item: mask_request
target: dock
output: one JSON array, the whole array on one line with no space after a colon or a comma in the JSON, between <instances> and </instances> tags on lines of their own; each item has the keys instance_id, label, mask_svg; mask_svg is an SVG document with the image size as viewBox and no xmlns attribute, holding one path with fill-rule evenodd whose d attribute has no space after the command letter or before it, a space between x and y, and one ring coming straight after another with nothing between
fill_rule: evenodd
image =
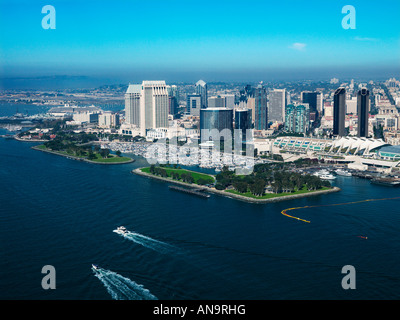
<instances>
[{"instance_id":1,"label":"dock","mask_svg":"<svg viewBox=\"0 0 400 320\"><path fill-rule=\"evenodd\" d=\"M208 198L211 196L207 194L201 189L196 189L179 187L177 186L172 185L168 187L170 188L169 189L182 192L185 193L195 195L204 198Z\"/></svg>"}]
</instances>

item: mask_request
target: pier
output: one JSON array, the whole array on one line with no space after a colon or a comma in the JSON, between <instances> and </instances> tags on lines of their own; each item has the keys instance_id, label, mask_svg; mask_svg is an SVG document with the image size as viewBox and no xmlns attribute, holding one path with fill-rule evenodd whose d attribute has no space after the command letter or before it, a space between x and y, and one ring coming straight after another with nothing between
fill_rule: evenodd
<instances>
[{"instance_id":1,"label":"pier","mask_svg":"<svg viewBox=\"0 0 400 320\"><path fill-rule=\"evenodd\" d=\"M190 194L198 196L205 198L209 198L210 196L202 191L202 189L182 188L183 187L173 186L173 185L168 187L172 190L180 191L181 192Z\"/></svg>"}]
</instances>

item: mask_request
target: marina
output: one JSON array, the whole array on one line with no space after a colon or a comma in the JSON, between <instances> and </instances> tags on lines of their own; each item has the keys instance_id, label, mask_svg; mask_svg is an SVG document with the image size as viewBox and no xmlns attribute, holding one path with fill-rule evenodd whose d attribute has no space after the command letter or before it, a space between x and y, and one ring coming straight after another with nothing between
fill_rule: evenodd
<instances>
[{"instance_id":1,"label":"marina","mask_svg":"<svg viewBox=\"0 0 400 320\"><path fill-rule=\"evenodd\" d=\"M244 169L251 170L257 163L267 163L271 162L270 160L262 159L229 153L219 152L212 150L199 148L198 146L180 146L168 144L156 143L150 143L116 142L103 142L100 143L102 148L108 148L113 151L119 151L122 153L129 153L146 158L151 163L155 163L157 162L161 164L172 163L179 165L190 166L198 166L201 168L214 169L218 172L226 165L231 171Z\"/></svg>"}]
</instances>

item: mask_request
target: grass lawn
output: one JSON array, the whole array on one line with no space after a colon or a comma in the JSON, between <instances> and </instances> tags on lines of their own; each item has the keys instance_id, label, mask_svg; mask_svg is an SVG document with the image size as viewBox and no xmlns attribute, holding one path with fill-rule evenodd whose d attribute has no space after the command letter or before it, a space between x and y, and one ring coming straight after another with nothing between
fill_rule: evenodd
<instances>
[{"instance_id":1,"label":"grass lawn","mask_svg":"<svg viewBox=\"0 0 400 320\"><path fill-rule=\"evenodd\" d=\"M127 162L131 160L131 158L127 157L118 157L115 155L109 154L108 158L104 158L99 154L101 153L95 153L93 154L97 157L94 159L90 160L90 161L102 163L118 163ZM56 151L50 150L49 151L56 153L57 153L64 156L68 156L77 158L89 160L88 158L88 154L87 153L83 155L78 156L73 153L68 153L67 151L61 150ZM48 150L46 147L45 145L40 145L35 147L38 149L44 150Z\"/></svg>"},{"instance_id":2,"label":"grass lawn","mask_svg":"<svg viewBox=\"0 0 400 320\"><path fill-rule=\"evenodd\" d=\"M165 169L169 178L173 172L178 173L179 173L180 176L183 173L187 173L191 174L194 180L194 183L197 184L198 180L201 179L207 180L210 184L214 183L215 179L211 176L209 175L196 172L184 169L177 169L165 167L162 168ZM147 168L142 168L141 171L145 173L149 173L150 175L150 167L145 167Z\"/></svg>"},{"instance_id":3,"label":"grass lawn","mask_svg":"<svg viewBox=\"0 0 400 320\"><path fill-rule=\"evenodd\" d=\"M115 163L126 162L131 160L131 158L125 157L119 157L111 155L107 158L103 158L99 153L97 153L95 154L97 158L90 161L105 163Z\"/></svg>"},{"instance_id":4,"label":"grass lawn","mask_svg":"<svg viewBox=\"0 0 400 320\"><path fill-rule=\"evenodd\" d=\"M302 189L291 193L281 193L277 194L273 193L269 194L265 194L262 196L256 196L252 194L252 193L248 191L247 193L239 193L238 191L234 190L225 190L225 191L230 193L252 198L257 199L268 199L285 196L296 195L308 193L311 193L317 191L322 191L332 189L327 187L322 187L321 189L317 190L308 191L304 186Z\"/></svg>"}]
</instances>

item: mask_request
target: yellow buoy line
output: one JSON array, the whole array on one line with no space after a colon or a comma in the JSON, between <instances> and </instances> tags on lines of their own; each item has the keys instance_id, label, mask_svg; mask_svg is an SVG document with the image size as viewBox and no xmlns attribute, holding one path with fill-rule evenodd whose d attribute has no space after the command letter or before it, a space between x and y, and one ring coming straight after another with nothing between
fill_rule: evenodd
<instances>
[{"instance_id":1,"label":"yellow buoy line","mask_svg":"<svg viewBox=\"0 0 400 320\"><path fill-rule=\"evenodd\" d=\"M366 202L380 201L391 200L400 199L400 197L396 197L392 198L374 199L369 199L365 200L350 202L345 203L333 204L324 205L310 206L299 207L284 209L281 213L286 216L293 219L307 223L310 223L310 221L306 220L293 216L290 215L286 213L288 211L301 209L310 208L322 207L337 206L348 205L352 204L356 204Z\"/></svg>"}]
</instances>

